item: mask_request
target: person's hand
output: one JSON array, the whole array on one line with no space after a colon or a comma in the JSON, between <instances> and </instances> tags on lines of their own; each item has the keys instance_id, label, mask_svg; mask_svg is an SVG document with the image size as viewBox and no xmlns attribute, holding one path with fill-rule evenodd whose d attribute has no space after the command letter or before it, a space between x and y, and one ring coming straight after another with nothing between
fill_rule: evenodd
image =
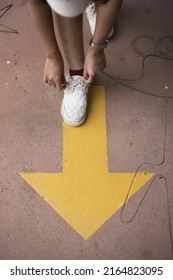
<instances>
[{"instance_id":1,"label":"person's hand","mask_svg":"<svg viewBox=\"0 0 173 280\"><path fill-rule=\"evenodd\" d=\"M59 55L55 55L52 57L47 57L46 60L44 71L44 75L43 79L45 83L58 89L59 90L63 90L66 85L67 84L64 75L64 65L62 57Z\"/></svg>"},{"instance_id":2,"label":"person's hand","mask_svg":"<svg viewBox=\"0 0 173 280\"><path fill-rule=\"evenodd\" d=\"M89 84L93 82L95 74L99 72L101 72L105 69L106 65L106 58L103 49L94 49L93 47L89 47L85 60L84 67L84 71L83 78L86 83Z\"/></svg>"}]
</instances>

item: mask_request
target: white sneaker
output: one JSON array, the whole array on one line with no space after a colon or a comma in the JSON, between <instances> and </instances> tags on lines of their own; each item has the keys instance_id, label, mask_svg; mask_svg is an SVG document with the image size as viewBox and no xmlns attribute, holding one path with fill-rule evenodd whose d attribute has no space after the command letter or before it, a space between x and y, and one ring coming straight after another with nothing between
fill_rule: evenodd
<instances>
[{"instance_id":1,"label":"white sneaker","mask_svg":"<svg viewBox=\"0 0 173 280\"><path fill-rule=\"evenodd\" d=\"M96 24L97 9L95 4L94 3L90 3L86 9L86 12L90 27L92 35L94 35ZM114 32L114 29L113 26L108 36L108 40L109 39L112 37Z\"/></svg>"},{"instance_id":2,"label":"white sneaker","mask_svg":"<svg viewBox=\"0 0 173 280\"><path fill-rule=\"evenodd\" d=\"M61 110L61 114L63 118L64 122L71 126L77 126L81 125L84 121L86 117L87 105L87 95L89 86L84 82L81 76L69 76L67 79L68 84L69 84L64 91L64 97L62 103Z\"/></svg>"}]
</instances>

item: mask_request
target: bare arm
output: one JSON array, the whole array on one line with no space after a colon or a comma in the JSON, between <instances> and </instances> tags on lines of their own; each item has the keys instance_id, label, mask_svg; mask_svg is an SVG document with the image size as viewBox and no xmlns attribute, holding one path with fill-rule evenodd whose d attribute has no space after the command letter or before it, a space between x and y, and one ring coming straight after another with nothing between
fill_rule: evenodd
<instances>
[{"instance_id":1,"label":"bare arm","mask_svg":"<svg viewBox=\"0 0 173 280\"><path fill-rule=\"evenodd\" d=\"M97 9L97 18L95 32L93 37L93 41L98 44L105 44L111 29L117 19L122 2L122 0L108 0L106 4L99 4L98 8ZM103 71L106 66L106 58L104 53L104 49L99 49L89 46L88 49L85 61L84 69L84 73L83 77L86 83L92 83L95 75L98 71L99 72Z\"/></svg>"},{"instance_id":2,"label":"bare arm","mask_svg":"<svg viewBox=\"0 0 173 280\"><path fill-rule=\"evenodd\" d=\"M57 43L55 34L54 29L53 21L52 12L50 8L47 4L43 4L41 1L37 0L27 0L27 2L31 18L38 32L46 57L46 62L44 72L44 82L48 83L48 84L58 88L60 90L61 90L66 82L65 83L64 72L64 66L62 56Z\"/></svg>"},{"instance_id":3,"label":"bare arm","mask_svg":"<svg viewBox=\"0 0 173 280\"><path fill-rule=\"evenodd\" d=\"M47 57L50 57L56 53L58 48L56 40L54 31L52 13L50 8L48 5L44 4L37 0L27 0L27 2L31 18L39 34L43 47L44 50Z\"/></svg>"}]
</instances>

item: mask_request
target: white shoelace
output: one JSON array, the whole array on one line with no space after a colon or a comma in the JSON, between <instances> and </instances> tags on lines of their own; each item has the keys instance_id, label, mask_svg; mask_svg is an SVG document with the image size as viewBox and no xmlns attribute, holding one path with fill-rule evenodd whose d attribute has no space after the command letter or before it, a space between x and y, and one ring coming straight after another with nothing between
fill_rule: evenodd
<instances>
[{"instance_id":1,"label":"white shoelace","mask_svg":"<svg viewBox=\"0 0 173 280\"><path fill-rule=\"evenodd\" d=\"M78 78L75 80L73 80L73 78L69 76L68 75L67 82L69 83L68 88L74 92L75 90L85 93L87 92L89 85L85 83L82 79L83 78Z\"/></svg>"}]
</instances>

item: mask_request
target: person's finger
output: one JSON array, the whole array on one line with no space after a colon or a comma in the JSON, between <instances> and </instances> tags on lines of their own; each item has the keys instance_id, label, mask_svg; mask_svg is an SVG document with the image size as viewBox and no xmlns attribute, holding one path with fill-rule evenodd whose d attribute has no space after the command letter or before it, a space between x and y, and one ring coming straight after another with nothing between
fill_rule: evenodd
<instances>
[{"instance_id":1,"label":"person's finger","mask_svg":"<svg viewBox=\"0 0 173 280\"><path fill-rule=\"evenodd\" d=\"M53 81L52 80L52 85L55 89L57 87L55 82Z\"/></svg>"},{"instance_id":2,"label":"person's finger","mask_svg":"<svg viewBox=\"0 0 173 280\"><path fill-rule=\"evenodd\" d=\"M88 84L91 84L93 82L94 78L94 74L90 74L87 78L88 79L84 79L84 82Z\"/></svg>"},{"instance_id":3,"label":"person's finger","mask_svg":"<svg viewBox=\"0 0 173 280\"><path fill-rule=\"evenodd\" d=\"M43 77L43 81L47 86L48 84L48 79L45 74Z\"/></svg>"},{"instance_id":4,"label":"person's finger","mask_svg":"<svg viewBox=\"0 0 173 280\"><path fill-rule=\"evenodd\" d=\"M48 85L52 86L52 82L49 78L48 83Z\"/></svg>"},{"instance_id":5,"label":"person's finger","mask_svg":"<svg viewBox=\"0 0 173 280\"><path fill-rule=\"evenodd\" d=\"M56 87L58 91L59 89L59 91L63 89L63 84L61 83L56 82Z\"/></svg>"},{"instance_id":6,"label":"person's finger","mask_svg":"<svg viewBox=\"0 0 173 280\"><path fill-rule=\"evenodd\" d=\"M53 79L49 79L48 81L48 85L53 86L55 88L56 88L56 84Z\"/></svg>"},{"instance_id":7,"label":"person's finger","mask_svg":"<svg viewBox=\"0 0 173 280\"><path fill-rule=\"evenodd\" d=\"M59 81L56 81L56 86L57 90L62 90L67 86L67 82L65 80L61 81L57 80Z\"/></svg>"},{"instance_id":8,"label":"person's finger","mask_svg":"<svg viewBox=\"0 0 173 280\"><path fill-rule=\"evenodd\" d=\"M83 76L83 80L86 80L88 77L88 72L86 68L87 67L84 67Z\"/></svg>"},{"instance_id":9,"label":"person's finger","mask_svg":"<svg viewBox=\"0 0 173 280\"><path fill-rule=\"evenodd\" d=\"M63 87L66 87L70 84L66 81L65 77L63 77L62 82Z\"/></svg>"},{"instance_id":10,"label":"person's finger","mask_svg":"<svg viewBox=\"0 0 173 280\"><path fill-rule=\"evenodd\" d=\"M94 75L93 71L89 71L89 73L86 67L84 67L83 76L83 81L88 84L92 83L94 79Z\"/></svg>"},{"instance_id":11,"label":"person's finger","mask_svg":"<svg viewBox=\"0 0 173 280\"><path fill-rule=\"evenodd\" d=\"M64 76L63 75L62 80L58 80L56 81L56 85L58 90L62 90L66 88L69 84L66 80Z\"/></svg>"}]
</instances>

